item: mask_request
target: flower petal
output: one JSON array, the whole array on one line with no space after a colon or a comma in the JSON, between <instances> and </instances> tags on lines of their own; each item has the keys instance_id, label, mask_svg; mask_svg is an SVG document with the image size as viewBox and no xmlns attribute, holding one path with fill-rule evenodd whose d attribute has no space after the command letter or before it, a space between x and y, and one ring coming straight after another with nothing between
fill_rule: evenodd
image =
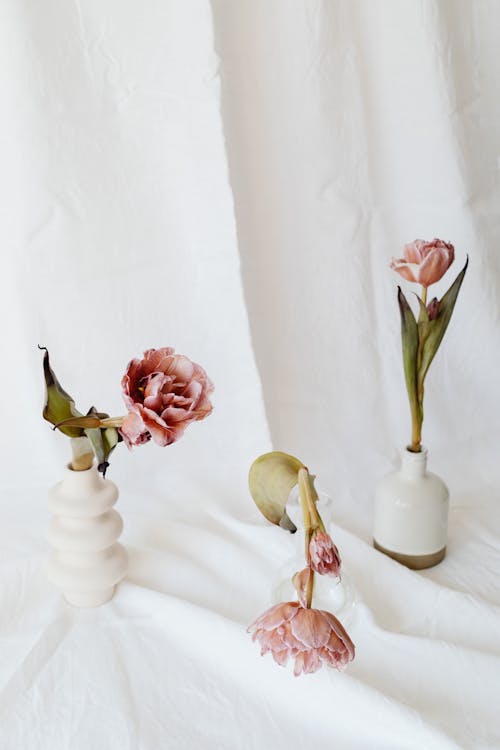
<instances>
[{"instance_id":1,"label":"flower petal","mask_svg":"<svg viewBox=\"0 0 500 750\"><path fill-rule=\"evenodd\" d=\"M436 247L426 257L420 267L418 278L419 281L425 288L440 280L451 264L450 254L446 248Z\"/></svg>"},{"instance_id":2,"label":"flower petal","mask_svg":"<svg viewBox=\"0 0 500 750\"><path fill-rule=\"evenodd\" d=\"M400 274L404 278L408 281L413 282L417 282L418 276L419 266L414 263L409 263L401 259L397 259L393 258L390 264L390 268Z\"/></svg>"},{"instance_id":3,"label":"flower petal","mask_svg":"<svg viewBox=\"0 0 500 750\"><path fill-rule=\"evenodd\" d=\"M419 264L421 263L424 257L423 250L427 244L425 240L418 239L413 242L405 245L404 247L403 254L404 258L408 263Z\"/></svg>"},{"instance_id":4,"label":"flower petal","mask_svg":"<svg viewBox=\"0 0 500 750\"><path fill-rule=\"evenodd\" d=\"M307 609L301 608L291 622L291 631L294 636L308 648L318 648L324 646L328 643L330 636L330 627L328 622L322 615L321 611L313 609Z\"/></svg>"}]
</instances>

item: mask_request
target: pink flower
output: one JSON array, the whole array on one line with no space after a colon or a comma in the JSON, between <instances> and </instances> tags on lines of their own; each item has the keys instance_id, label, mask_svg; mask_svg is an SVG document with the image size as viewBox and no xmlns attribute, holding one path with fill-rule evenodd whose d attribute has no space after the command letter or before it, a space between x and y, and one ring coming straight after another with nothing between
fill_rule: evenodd
<instances>
[{"instance_id":1,"label":"pink flower","mask_svg":"<svg viewBox=\"0 0 500 750\"><path fill-rule=\"evenodd\" d=\"M393 258L389 266L408 281L418 283L426 287L440 280L454 260L454 246L436 238L431 241L417 240L409 244L405 245L402 259Z\"/></svg>"},{"instance_id":2,"label":"pink flower","mask_svg":"<svg viewBox=\"0 0 500 750\"><path fill-rule=\"evenodd\" d=\"M122 380L123 397L129 412L124 419L120 431L128 447L146 442L151 438L160 446L166 446L179 439L188 425L195 421L202 420L211 413L212 407L209 397L213 390L213 385L202 367L182 355L175 354L173 347L146 350L142 359L133 359L129 364Z\"/></svg>"},{"instance_id":3,"label":"pink flower","mask_svg":"<svg viewBox=\"0 0 500 750\"><path fill-rule=\"evenodd\" d=\"M261 654L271 653L275 661L282 666L286 664L289 658L295 659L294 674L317 672L324 662L329 666L342 671L355 656L355 647L340 622L330 612L314 609L306 609L298 602L284 602L273 606L260 616L248 629L254 641L258 640L261 646Z\"/></svg>"},{"instance_id":4,"label":"pink flower","mask_svg":"<svg viewBox=\"0 0 500 750\"><path fill-rule=\"evenodd\" d=\"M317 531L312 537L309 545L310 565L313 570L321 575L328 575L336 577L340 577L341 560L338 550L331 538L325 531Z\"/></svg>"}]
</instances>

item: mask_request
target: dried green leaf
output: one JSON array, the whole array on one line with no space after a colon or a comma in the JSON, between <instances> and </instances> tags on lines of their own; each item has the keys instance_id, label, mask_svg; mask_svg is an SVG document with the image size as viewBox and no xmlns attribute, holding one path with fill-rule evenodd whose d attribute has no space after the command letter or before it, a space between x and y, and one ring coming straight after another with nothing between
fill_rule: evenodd
<instances>
[{"instance_id":1,"label":"dried green leaf","mask_svg":"<svg viewBox=\"0 0 500 750\"><path fill-rule=\"evenodd\" d=\"M423 388L424 379L441 343L451 318L454 308L468 265L468 257L464 267L448 290L438 304L438 315L434 320L430 320L426 309L421 300L420 301L419 329L421 354L418 369L418 380L419 388Z\"/></svg>"},{"instance_id":2,"label":"dried green leaf","mask_svg":"<svg viewBox=\"0 0 500 750\"><path fill-rule=\"evenodd\" d=\"M97 427L100 425L100 421L99 417L95 416L84 416L80 417L72 417L61 422L54 426L59 429L63 427L79 427L83 429Z\"/></svg>"},{"instance_id":3,"label":"dried green leaf","mask_svg":"<svg viewBox=\"0 0 500 750\"><path fill-rule=\"evenodd\" d=\"M300 469L306 467L296 458L283 452L275 451L261 456L254 461L249 471L249 486L251 494L258 508L268 521L293 533L298 530L286 513L286 504L291 491L298 481L298 473Z\"/></svg>"},{"instance_id":4,"label":"dried green leaf","mask_svg":"<svg viewBox=\"0 0 500 750\"><path fill-rule=\"evenodd\" d=\"M56 377L50 365L49 354L48 350L44 347L38 347L44 350L43 366L46 389L46 395L43 413L44 418L59 429L64 434L70 437L81 437L84 433L82 427L60 425L61 422L84 416L76 409L74 401L62 387Z\"/></svg>"},{"instance_id":5,"label":"dried green leaf","mask_svg":"<svg viewBox=\"0 0 500 750\"><path fill-rule=\"evenodd\" d=\"M120 440L120 437L117 429L113 427L105 428L89 428L85 429L85 433L90 442L96 458L98 471L102 473L104 478L109 464L108 458ZM89 411L87 416L97 416L104 419L110 415L97 412L93 406Z\"/></svg>"},{"instance_id":6,"label":"dried green leaf","mask_svg":"<svg viewBox=\"0 0 500 750\"><path fill-rule=\"evenodd\" d=\"M418 405L417 388L417 363L419 336L417 322L411 309L400 287L398 287L398 301L401 317L401 325L402 347L404 370L406 385L412 411Z\"/></svg>"}]
</instances>

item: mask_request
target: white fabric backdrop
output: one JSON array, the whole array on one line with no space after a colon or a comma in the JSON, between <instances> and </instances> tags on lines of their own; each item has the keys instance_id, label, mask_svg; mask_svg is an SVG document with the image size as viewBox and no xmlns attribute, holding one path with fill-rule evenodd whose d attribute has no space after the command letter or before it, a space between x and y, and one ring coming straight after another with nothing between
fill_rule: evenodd
<instances>
[{"instance_id":1,"label":"white fabric backdrop","mask_svg":"<svg viewBox=\"0 0 500 750\"><path fill-rule=\"evenodd\" d=\"M500 410L498 157L500 152L497 47L500 7L494 0L352 0L212 0L126 2L5 0L0 9L2 270L2 468L1 487L0 746L2 750L84 748L328 748L499 748L497 707L500 690L500 543L498 443ZM204 365L216 384L214 414L166 451L147 445L128 454L122 445L116 452L109 475L119 484L132 567L114 602L94 612L68 609L45 580L46 488L58 479L69 446L39 418L43 391L38 343L49 346L55 370L80 405L121 413L119 382L127 360L149 346L172 345ZM294 550L294 539L262 522L247 496L246 473L252 459L272 446L300 455L335 501L338 543L358 598L351 630L358 657L344 676L327 670L300 680L259 656L243 629L270 601L270 579ZM409 419L401 367L395 278L387 263L409 239L436 235L456 243L456 274L468 251L471 263L448 335L428 378L424 432L433 468L446 479L452 492L449 553L442 566L422 574L410 573L370 547L372 487L408 438Z\"/></svg>"}]
</instances>

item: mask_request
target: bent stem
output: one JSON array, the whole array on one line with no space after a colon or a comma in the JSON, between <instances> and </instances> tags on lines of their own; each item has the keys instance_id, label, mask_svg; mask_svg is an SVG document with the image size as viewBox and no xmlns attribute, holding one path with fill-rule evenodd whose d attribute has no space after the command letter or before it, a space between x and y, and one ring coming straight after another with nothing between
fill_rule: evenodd
<instances>
[{"instance_id":1,"label":"bent stem","mask_svg":"<svg viewBox=\"0 0 500 750\"><path fill-rule=\"evenodd\" d=\"M324 526L318 513L315 502L312 496L310 479L308 471L304 466L298 473L298 481L299 493L303 515L305 538L305 552L306 564L310 570L310 574L307 585L306 592L306 608L311 608L314 585L314 572L311 567L310 562L310 544L312 536L315 530Z\"/></svg>"}]
</instances>

